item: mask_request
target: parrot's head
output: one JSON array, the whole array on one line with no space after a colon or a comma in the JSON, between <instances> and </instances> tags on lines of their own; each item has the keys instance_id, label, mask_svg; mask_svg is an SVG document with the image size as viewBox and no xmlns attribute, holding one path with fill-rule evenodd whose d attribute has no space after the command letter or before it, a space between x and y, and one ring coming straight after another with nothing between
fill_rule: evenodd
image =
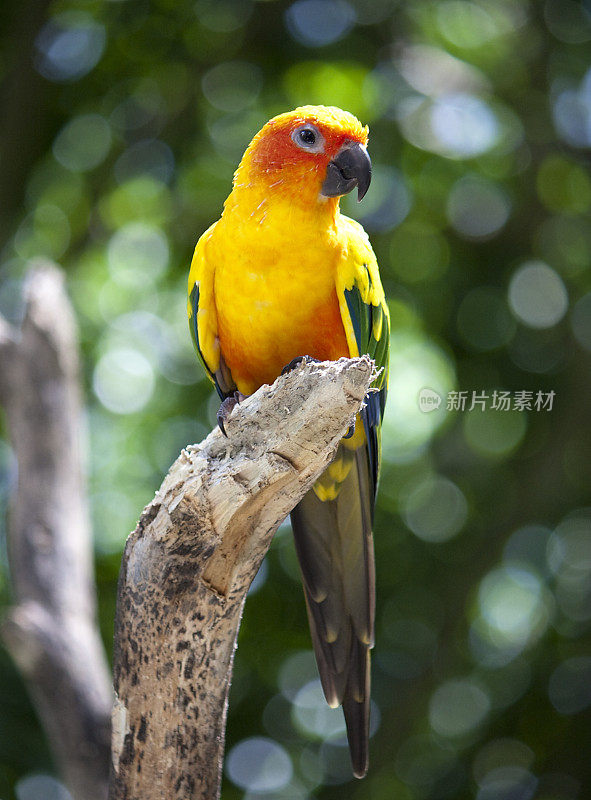
<instances>
[{"instance_id":1,"label":"parrot's head","mask_svg":"<svg viewBox=\"0 0 591 800\"><path fill-rule=\"evenodd\" d=\"M261 185L276 193L299 198L305 202L326 202L328 198L337 198L357 188L359 201L365 196L371 180L371 162L367 152L368 128L351 114L335 107L317 106L304 106L273 118L257 133L245 153L235 177L235 185Z\"/></svg>"}]
</instances>

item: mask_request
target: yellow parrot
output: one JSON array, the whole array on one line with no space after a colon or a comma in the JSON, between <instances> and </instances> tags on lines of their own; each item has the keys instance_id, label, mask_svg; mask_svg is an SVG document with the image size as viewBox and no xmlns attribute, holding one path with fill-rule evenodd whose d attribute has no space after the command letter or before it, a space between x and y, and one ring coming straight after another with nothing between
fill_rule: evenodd
<instances>
[{"instance_id":1,"label":"yellow parrot","mask_svg":"<svg viewBox=\"0 0 591 800\"><path fill-rule=\"evenodd\" d=\"M323 361L369 354L381 370L357 419L354 432L340 442L335 460L290 515L300 564L313 644L325 697L332 707L343 706L354 775L364 777L368 764L370 685L369 651L374 642L375 588L372 522L380 458L380 429L386 396L389 336L389 315L374 253L361 225L340 213L339 198L357 187L360 201L371 183L371 162L366 148L369 131L351 114L335 107L305 106L272 118L253 139L243 156L221 216L198 240L190 270L188 312L190 328L196 350L223 403L217 418L224 433L224 421L239 398L273 382L284 368L307 356Z\"/></svg>"}]
</instances>

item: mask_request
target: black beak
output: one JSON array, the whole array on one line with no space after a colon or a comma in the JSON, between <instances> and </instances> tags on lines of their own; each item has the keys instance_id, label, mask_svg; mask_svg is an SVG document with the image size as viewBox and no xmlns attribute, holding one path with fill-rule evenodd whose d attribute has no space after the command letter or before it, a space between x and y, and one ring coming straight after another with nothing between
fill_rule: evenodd
<instances>
[{"instance_id":1,"label":"black beak","mask_svg":"<svg viewBox=\"0 0 591 800\"><path fill-rule=\"evenodd\" d=\"M327 197L341 196L350 192L357 186L358 190L358 201L362 200L370 185L371 179L371 160L364 146L358 143L350 143L343 146L332 160L328 164L324 181L320 192Z\"/></svg>"}]
</instances>

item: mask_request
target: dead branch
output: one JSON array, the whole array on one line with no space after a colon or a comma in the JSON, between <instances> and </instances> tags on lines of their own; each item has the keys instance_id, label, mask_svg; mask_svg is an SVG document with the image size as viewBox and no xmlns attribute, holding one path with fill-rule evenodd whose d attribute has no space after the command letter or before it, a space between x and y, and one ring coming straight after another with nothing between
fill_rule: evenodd
<instances>
[{"instance_id":1,"label":"dead branch","mask_svg":"<svg viewBox=\"0 0 591 800\"><path fill-rule=\"evenodd\" d=\"M234 410L227 425L228 439L216 429L202 444L183 451L170 470L153 502L146 507L136 529L127 541L120 573L115 633L115 699L113 732L111 800L213 800L219 796L227 703L234 650L245 596L277 527L329 463L339 441L359 409L372 378L373 362L365 358L303 365L260 390Z\"/></svg>"},{"instance_id":2,"label":"dead branch","mask_svg":"<svg viewBox=\"0 0 591 800\"><path fill-rule=\"evenodd\" d=\"M8 532L8 554L15 603L1 627L4 640L28 686L65 781L76 800L104 800L107 793L109 762L109 718L112 694L107 663L96 624L95 591L92 567L92 543L81 457L81 409L76 326L61 271L49 263L40 263L30 272L25 285L25 315L21 330L17 330L0 317L0 399L6 412L9 433L18 465L18 483L11 502Z\"/></svg>"}]
</instances>

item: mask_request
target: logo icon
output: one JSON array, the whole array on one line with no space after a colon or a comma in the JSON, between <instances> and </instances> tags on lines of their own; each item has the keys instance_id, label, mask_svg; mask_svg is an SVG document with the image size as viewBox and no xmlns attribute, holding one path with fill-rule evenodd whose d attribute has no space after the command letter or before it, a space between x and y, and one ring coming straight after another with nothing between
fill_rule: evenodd
<instances>
[{"instance_id":1,"label":"logo icon","mask_svg":"<svg viewBox=\"0 0 591 800\"><path fill-rule=\"evenodd\" d=\"M441 396L434 390L428 387L423 387L418 394L418 402L419 410L424 413L429 413L438 409L442 402Z\"/></svg>"}]
</instances>

